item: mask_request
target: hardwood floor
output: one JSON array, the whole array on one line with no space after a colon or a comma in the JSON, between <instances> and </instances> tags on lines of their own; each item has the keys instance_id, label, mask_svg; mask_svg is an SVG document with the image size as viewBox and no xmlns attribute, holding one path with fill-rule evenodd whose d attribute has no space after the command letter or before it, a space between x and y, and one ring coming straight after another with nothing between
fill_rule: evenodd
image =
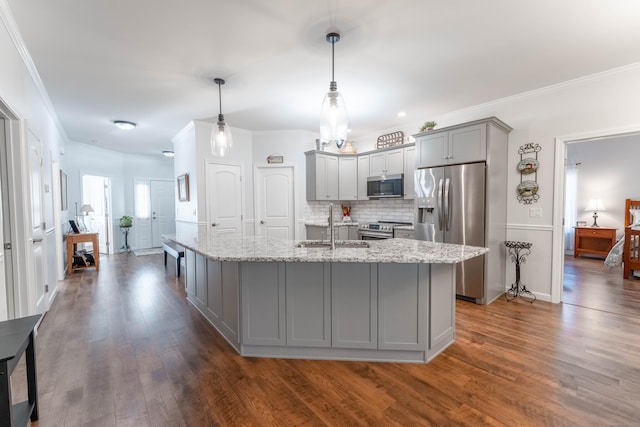
<instances>
[{"instance_id":1,"label":"hardwood floor","mask_svg":"<svg viewBox=\"0 0 640 427\"><path fill-rule=\"evenodd\" d=\"M34 426L67 426L352 425L587 426L591 425L640 426L640 307L637 296L640 280L610 285L621 287L620 295L629 298L629 311L622 314L567 304L507 302L501 299L486 307L457 301L457 341L428 365L245 358L239 356L185 299L182 280L175 279L171 265L165 272L161 255L136 257L132 254L103 257L99 274L87 269L65 281L53 306L40 327L37 343L40 419ZM583 280L577 272L573 280Z\"/></svg>"}]
</instances>

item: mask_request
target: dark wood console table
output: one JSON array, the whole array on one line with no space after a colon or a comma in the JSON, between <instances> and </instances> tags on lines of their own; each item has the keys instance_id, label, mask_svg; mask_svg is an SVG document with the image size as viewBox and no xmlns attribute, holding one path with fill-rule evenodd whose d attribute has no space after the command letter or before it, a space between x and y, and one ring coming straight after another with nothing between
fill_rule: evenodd
<instances>
[{"instance_id":1,"label":"dark wood console table","mask_svg":"<svg viewBox=\"0 0 640 427\"><path fill-rule=\"evenodd\" d=\"M26 426L29 420L34 421L38 420L38 414L36 368L34 329L42 315L35 315L27 317L0 322L0 427ZM25 352L26 371L28 391L28 401L12 404L11 387L11 381L10 377L20 358Z\"/></svg>"}]
</instances>

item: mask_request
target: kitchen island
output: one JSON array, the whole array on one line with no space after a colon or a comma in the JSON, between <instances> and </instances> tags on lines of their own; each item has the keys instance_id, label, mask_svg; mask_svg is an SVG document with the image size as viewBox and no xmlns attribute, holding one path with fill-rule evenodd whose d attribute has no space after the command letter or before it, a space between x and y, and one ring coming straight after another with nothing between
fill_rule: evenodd
<instances>
[{"instance_id":1,"label":"kitchen island","mask_svg":"<svg viewBox=\"0 0 640 427\"><path fill-rule=\"evenodd\" d=\"M427 363L455 340L455 263L487 253L485 248L400 239L370 241L368 248L337 247L334 251L329 248L297 247L297 242L261 237L229 238L214 237L202 232L189 235L185 233L168 237L185 248L187 298L242 356L379 361L393 361Z\"/></svg>"}]
</instances>

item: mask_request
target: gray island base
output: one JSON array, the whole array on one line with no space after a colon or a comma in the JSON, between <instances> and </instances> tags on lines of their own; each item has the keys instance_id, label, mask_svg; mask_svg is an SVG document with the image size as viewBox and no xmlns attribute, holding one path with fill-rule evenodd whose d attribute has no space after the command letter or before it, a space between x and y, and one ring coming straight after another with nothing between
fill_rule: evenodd
<instances>
[{"instance_id":1,"label":"gray island base","mask_svg":"<svg viewBox=\"0 0 640 427\"><path fill-rule=\"evenodd\" d=\"M455 263L487 253L485 248L397 239L370 242L370 248L296 248L296 242L265 238L216 238L184 235L169 238L185 248L187 298L242 356L427 363L455 340Z\"/></svg>"}]
</instances>

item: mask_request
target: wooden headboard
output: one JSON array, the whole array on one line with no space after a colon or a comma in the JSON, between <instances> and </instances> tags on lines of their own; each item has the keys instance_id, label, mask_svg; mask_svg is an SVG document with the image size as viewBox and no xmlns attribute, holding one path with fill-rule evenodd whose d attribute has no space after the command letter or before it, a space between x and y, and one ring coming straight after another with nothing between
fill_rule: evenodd
<instances>
[{"instance_id":1,"label":"wooden headboard","mask_svg":"<svg viewBox=\"0 0 640 427\"><path fill-rule=\"evenodd\" d=\"M640 200L638 200L626 199L625 212L625 220L624 224L625 228L629 226L631 224L631 220L630 209L640 209Z\"/></svg>"}]
</instances>

